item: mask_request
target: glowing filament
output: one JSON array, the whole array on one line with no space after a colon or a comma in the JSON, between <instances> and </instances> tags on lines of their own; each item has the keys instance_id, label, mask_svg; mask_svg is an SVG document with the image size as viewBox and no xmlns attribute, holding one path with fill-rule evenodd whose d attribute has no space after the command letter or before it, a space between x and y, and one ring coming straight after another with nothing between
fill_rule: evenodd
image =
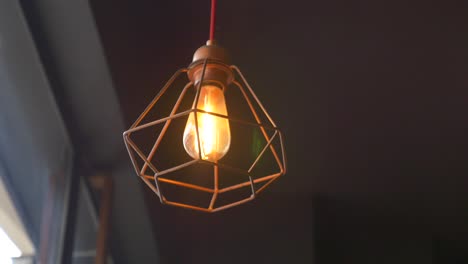
<instances>
[{"instance_id":1,"label":"glowing filament","mask_svg":"<svg viewBox=\"0 0 468 264\"><path fill-rule=\"evenodd\" d=\"M190 156L196 159L200 158L199 147L199 143L201 148L201 159L215 162L223 157L229 149L231 136L230 135L229 121L225 118L206 113L197 113L198 128L198 132L200 136L200 142L198 143L197 130L194 113L191 113L188 118L184 133L183 140L184 148ZM207 84L201 87L200 93L197 105L197 109L213 113L227 116L227 110L224 95L222 89L214 85Z\"/></svg>"}]
</instances>

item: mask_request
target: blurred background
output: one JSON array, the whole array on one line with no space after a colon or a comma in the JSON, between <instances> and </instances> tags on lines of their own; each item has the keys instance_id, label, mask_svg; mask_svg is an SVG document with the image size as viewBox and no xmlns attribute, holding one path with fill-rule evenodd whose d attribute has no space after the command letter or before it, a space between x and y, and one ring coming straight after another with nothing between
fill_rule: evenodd
<instances>
[{"instance_id":1,"label":"blurred background","mask_svg":"<svg viewBox=\"0 0 468 264\"><path fill-rule=\"evenodd\" d=\"M208 40L210 1L112 0L56 1L1 0L0 6L0 263L317 263L468 263L468 76L468 1L343 1L218 1L216 38L228 51L234 64L239 66L260 99L285 135L289 171L251 202L213 215L161 205L157 196L136 176L121 137L176 70L188 66L196 49Z\"/></svg>"}]
</instances>

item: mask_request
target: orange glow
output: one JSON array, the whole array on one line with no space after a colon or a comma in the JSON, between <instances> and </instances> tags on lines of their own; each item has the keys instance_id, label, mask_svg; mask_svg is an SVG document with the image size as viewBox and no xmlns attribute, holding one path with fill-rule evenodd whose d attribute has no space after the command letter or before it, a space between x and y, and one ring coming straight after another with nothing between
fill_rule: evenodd
<instances>
[{"instance_id":1,"label":"orange glow","mask_svg":"<svg viewBox=\"0 0 468 264\"><path fill-rule=\"evenodd\" d=\"M214 162L220 159L226 154L229 149L231 139L229 123L228 119L219 117L205 113L197 113L198 128L200 136L200 145L202 150L201 155L202 159ZM208 84L201 87L197 108L205 111L227 116L227 110L223 91L218 86ZM199 147L197 137L197 130L195 124L195 118L194 113L191 113L188 118L183 137L183 143L186 151L192 158L199 159Z\"/></svg>"}]
</instances>

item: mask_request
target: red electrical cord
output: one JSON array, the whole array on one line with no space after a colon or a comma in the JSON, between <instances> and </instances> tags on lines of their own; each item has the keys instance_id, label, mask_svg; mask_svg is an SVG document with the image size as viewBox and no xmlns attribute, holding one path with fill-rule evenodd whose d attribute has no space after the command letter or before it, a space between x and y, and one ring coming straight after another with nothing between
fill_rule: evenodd
<instances>
[{"instance_id":1,"label":"red electrical cord","mask_svg":"<svg viewBox=\"0 0 468 264\"><path fill-rule=\"evenodd\" d=\"M210 41L214 41L215 26L216 14L216 0L211 0L211 11L210 28Z\"/></svg>"}]
</instances>

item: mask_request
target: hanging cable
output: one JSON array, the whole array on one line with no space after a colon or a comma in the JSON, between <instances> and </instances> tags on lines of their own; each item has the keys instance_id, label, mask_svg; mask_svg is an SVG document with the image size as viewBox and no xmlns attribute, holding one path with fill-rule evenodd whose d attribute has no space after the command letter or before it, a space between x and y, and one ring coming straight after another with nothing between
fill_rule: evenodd
<instances>
[{"instance_id":1,"label":"hanging cable","mask_svg":"<svg viewBox=\"0 0 468 264\"><path fill-rule=\"evenodd\" d=\"M215 26L216 14L216 0L211 0L211 10L210 27L210 41L214 41Z\"/></svg>"}]
</instances>

